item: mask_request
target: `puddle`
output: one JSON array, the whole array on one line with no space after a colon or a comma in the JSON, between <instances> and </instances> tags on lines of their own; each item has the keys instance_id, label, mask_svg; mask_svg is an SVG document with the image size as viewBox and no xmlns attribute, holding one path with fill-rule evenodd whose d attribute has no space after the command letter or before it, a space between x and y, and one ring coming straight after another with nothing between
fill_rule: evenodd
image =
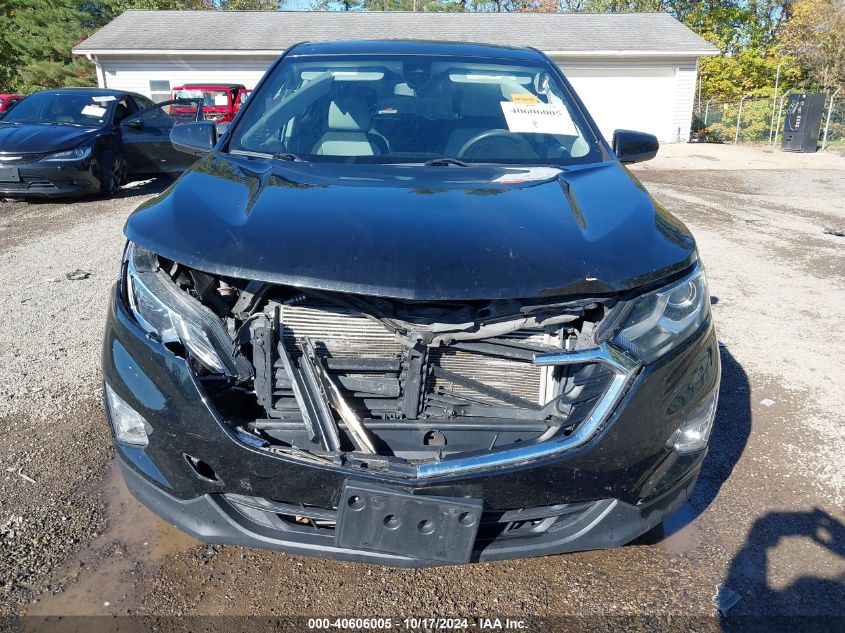
<instances>
[{"instance_id":1,"label":"puddle","mask_svg":"<svg viewBox=\"0 0 845 633\"><path fill-rule=\"evenodd\" d=\"M107 473L102 493L106 503L108 527L90 546L68 563L54 579L53 584L65 587L62 592L54 595L43 594L37 603L29 609L28 614L37 616L76 615L116 615L134 612L140 602L145 574L159 566L169 556L188 549L200 543L174 527L162 521L132 497L125 485L116 462L112 462Z\"/></svg>"},{"instance_id":2,"label":"puddle","mask_svg":"<svg viewBox=\"0 0 845 633\"><path fill-rule=\"evenodd\" d=\"M668 553L681 554L693 551L699 546L701 539L700 527L695 520L699 515L688 502L664 520L663 525L664 536L659 545Z\"/></svg>"}]
</instances>

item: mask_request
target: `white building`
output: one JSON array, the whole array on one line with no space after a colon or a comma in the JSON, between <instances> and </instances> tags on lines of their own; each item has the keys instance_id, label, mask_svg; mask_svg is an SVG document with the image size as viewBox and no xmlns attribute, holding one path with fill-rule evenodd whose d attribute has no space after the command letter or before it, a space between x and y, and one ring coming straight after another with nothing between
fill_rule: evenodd
<instances>
[{"instance_id":1,"label":"white building","mask_svg":"<svg viewBox=\"0 0 845 633\"><path fill-rule=\"evenodd\" d=\"M166 100L172 87L185 83L240 83L252 88L272 61L291 45L303 41L355 39L419 39L534 47L543 51L561 66L608 140L616 128L652 132L662 143L688 139L696 86L698 57L718 54L717 49L667 14L427 13L378 12L295 12L127 11L73 49L75 54L84 55L96 63L99 86L137 92L158 100Z\"/></svg>"}]
</instances>

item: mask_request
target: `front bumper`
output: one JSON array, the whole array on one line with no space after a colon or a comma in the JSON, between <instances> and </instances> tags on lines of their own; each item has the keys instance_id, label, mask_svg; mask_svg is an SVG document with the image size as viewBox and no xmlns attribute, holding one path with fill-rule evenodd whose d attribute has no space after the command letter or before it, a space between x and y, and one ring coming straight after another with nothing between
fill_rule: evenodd
<instances>
[{"instance_id":1,"label":"front bumper","mask_svg":"<svg viewBox=\"0 0 845 633\"><path fill-rule=\"evenodd\" d=\"M38 198L83 196L99 192L100 184L95 172L91 157L81 161L63 161L59 163L48 163L40 162L8 165L17 169L20 179L15 182L0 182L0 197L15 198Z\"/></svg>"},{"instance_id":2,"label":"front bumper","mask_svg":"<svg viewBox=\"0 0 845 633\"><path fill-rule=\"evenodd\" d=\"M424 497L469 497L483 501L484 513L470 560L491 560L620 546L661 522L690 496L705 452L681 456L666 447L667 441L684 419L684 415L719 385L718 349L710 322L686 344L658 362L643 368L601 428L584 444L566 452L525 463L468 473L417 479L325 463L309 462L291 455L273 454L242 442L206 399L185 361L146 337L126 311L115 289L109 314L103 353L103 377L113 390L148 421L153 430L145 449L117 445L128 488L153 511L197 538L212 543L232 543L329 557L405 566L432 565L441 561L336 547L332 520L347 481L374 483ZM202 461L213 473L212 478L192 467L188 456Z\"/></svg>"},{"instance_id":3,"label":"front bumper","mask_svg":"<svg viewBox=\"0 0 845 633\"><path fill-rule=\"evenodd\" d=\"M277 521L272 525L243 513L239 505L230 501L223 494L208 494L185 500L172 496L146 478L121 457L119 461L124 479L130 492L143 504L164 520L204 543L213 544L227 544L289 552L308 556L404 567L421 567L445 564L440 561L337 547L333 530L321 530L287 521ZM535 530L535 526L523 527L524 533L478 540L473 551L471 562L482 562L617 547L627 543L648 531L681 506L691 496L700 468L700 462L669 490L643 504L635 505L615 499L604 499L572 508L556 507L550 524L558 529ZM488 513L488 524L500 524L492 514Z\"/></svg>"}]
</instances>

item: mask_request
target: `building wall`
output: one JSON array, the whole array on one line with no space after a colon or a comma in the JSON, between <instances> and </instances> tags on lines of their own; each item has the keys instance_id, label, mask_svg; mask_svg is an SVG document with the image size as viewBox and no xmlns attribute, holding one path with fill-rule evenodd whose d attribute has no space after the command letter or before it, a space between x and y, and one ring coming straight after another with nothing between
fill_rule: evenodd
<instances>
[{"instance_id":1,"label":"building wall","mask_svg":"<svg viewBox=\"0 0 845 633\"><path fill-rule=\"evenodd\" d=\"M596 120L603 134L610 141L614 129L634 129L655 134L661 142L684 142L688 139L697 80L697 62L695 58L662 60L629 58L576 60L556 58L556 62L560 65ZM226 58L214 57L180 57L155 58L140 56L136 57L113 57L97 59L100 86L139 92L157 100L164 100L169 89L184 83L209 82L241 83L251 88L258 82L267 68L274 60L274 56L254 57L250 56Z\"/></svg>"},{"instance_id":2,"label":"building wall","mask_svg":"<svg viewBox=\"0 0 845 633\"><path fill-rule=\"evenodd\" d=\"M262 58L235 58L231 59L211 58L182 58L178 57L162 58L110 58L98 59L98 77L101 87L125 90L140 93L157 100L164 100L160 97L165 93L162 82L167 82L170 89L185 83L215 82L244 84L248 88L252 88L261 78L266 70L275 58L270 56Z\"/></svg>"}]
</instances>

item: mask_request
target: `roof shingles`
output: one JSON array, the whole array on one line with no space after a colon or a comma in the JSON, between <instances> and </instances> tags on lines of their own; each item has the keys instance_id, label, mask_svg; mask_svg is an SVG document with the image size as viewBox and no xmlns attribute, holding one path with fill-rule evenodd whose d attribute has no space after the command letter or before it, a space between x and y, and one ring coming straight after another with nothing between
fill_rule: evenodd
<instances>
[{"instance_id":1,"label":"roof shingles","mask_svg":"<svg viewBox=\"0 0 845 633\"><path fill-rule=\"evenodd\" d=\"M111 51L266 51L281 52L296 43L306 41L361 39L394 39L439 40L458 42L482 42L510 46L533 46L546 52L575 53L605 52L714 54L717 49L666 13L592 14L500 13L317 12L143 11L131 10L124 13L73 49L78 54Z\"/></svg>"}]
</instances>

